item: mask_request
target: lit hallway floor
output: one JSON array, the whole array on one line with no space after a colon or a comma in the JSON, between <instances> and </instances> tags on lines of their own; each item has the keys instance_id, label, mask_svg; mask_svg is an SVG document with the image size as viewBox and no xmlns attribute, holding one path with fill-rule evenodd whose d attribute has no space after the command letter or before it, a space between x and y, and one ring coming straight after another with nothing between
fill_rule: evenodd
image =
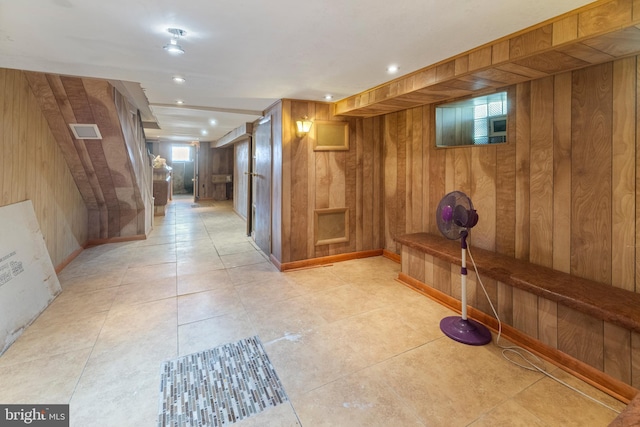
<instances>
[{"instance_id":1,"label":"lit hallway floor","mask_svg":"<svg viewBox=\"0 0 640 427\"><path fill-rule=\"evenodd\" d=\"M168 207L166 217L156 217L154 230L146 241L110 244L84 250L59 276L63 291L50 306L0 358L0 403L70 403L71 426L157 426L161 362L242 339L258 335L289 397L289 401L231 425L246 426L606 426L617 414L538 373L524 370L505 361L495 343L481 347L464 346L445 337L439 329L439 320L453 313L395 281L400 265L380 256L280 274L244 233L245 222L233 212L231 202L203 202L196 205L189 199L176 198ZM548 366L555 375L620 411L624 405L558 369Z\"/></svg>"}]
</instances>

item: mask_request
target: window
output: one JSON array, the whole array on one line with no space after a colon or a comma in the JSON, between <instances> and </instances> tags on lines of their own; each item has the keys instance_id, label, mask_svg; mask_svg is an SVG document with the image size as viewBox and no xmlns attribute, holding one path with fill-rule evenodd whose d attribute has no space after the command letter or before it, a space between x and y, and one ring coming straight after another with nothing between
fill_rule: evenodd
<instances>
[{"instance_id":1,"label":"window","mask_svg":"<svg viewBox=\"0 0 640 427\"><path fill-rule=\"evenodd\" d=\"M502 142L506 142L506 123L507 103L506 92L502 92L496 96L485 97L487 102L474 106L474 144L485 144Z\"/></svg>"},{"instance_id":2,"label":"window","mask_svg":"<svg viewBox=\"0 0 640 427\"><path fill-rule=\"evenodd\" d=\"M507 134L507 91L443 104L436 107L436 146L441 147L472 145L482 145L506 142Z\"/></svg>"},{"instance_id":3,"label":"window","mask_svg":"<svg viewBox=\"0 0 640 427\"><path fill-rule=\"evenodd\" d=\"M183 162L192 160L191 151L191 146L185 145L172 145L172 162Z\"/></svg>"}]
</instances>

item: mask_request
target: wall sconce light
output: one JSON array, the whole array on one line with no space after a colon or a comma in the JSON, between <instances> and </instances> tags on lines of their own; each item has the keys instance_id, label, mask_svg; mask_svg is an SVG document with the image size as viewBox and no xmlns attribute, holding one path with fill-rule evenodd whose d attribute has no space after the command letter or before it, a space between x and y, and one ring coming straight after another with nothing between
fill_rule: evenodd
<instances>
[{"instance_id":1,"label":"wall sconce light","mask_svg":"<svg viewBox=\"0 0 640 427\"><path fill-rule=\"evenodd\" d=\"M312 121L306 116L304 116L304 117L296 121L297 135L298 137L302 137L306 135L310 130L312 125Z\"/></svg>"}]
</instances>

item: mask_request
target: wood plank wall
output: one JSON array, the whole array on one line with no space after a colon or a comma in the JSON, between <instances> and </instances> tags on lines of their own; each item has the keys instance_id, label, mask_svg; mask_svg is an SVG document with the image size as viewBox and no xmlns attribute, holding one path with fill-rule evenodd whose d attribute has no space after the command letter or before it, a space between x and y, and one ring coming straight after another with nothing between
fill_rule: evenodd
<instances>
[{"instance_id":1,"label":"wood plank wall","mask_svg":"<svg viewBox=\"0 0 640 427\"><path fill-rule=\"evenodd\" d=\"M145 224L146 213L141 211L146 203L141 197L151 191L137 188L140 181L133 174L142 172L133 169L143 167L144 163L140 160L146 152L143 141L135 142L142 137L141 132L134 131L133 125L127 126L127 122L131 121L128 104L107 80L75 77L23 71L55 138L62 151L89 213L88 236L95 243L114 238L144 235L147 228ZM68 125L75 123L92 123L97 125L102 135L102 140L75 139ZM124 132L130 140L126 142ZM120 101L116 106L117 96Z\"/></svg>"},{"instance_id":2,"label":"wood plank wall","mask_svg":"<svg viewBox=\"0 0 640 427\"><path fill-rule=\"evenodd\" d=\"M249 152L250 146L249 139L238 142L233 145L234 153L234 165L233 169L234 173L233 192L233 199L234 209L243 219L247 220L248 209L249 175L246 174L249 170L250 153Z\"/></svg>"},{"instance_id":3,"label":"wood plank wall","mask_svg":"<svg viewBox=\"0 0 640 427\"><path fill-rule=\"evenodd\" d=\"M514 85L509 88L509 117L508 144L479 147L434 148L432 104L383 116L385 191L385 248L398 253L400 249L393 239L397 235L419 231L437 232L434 214L437 203L446 192L460 190L470 195L481 219L471 234L471 245L484 248L601 282L605 286L614 286L640 292L640 273L636 243L640 238L637 177L640 173L640 141L637 130L640 97L638 56ZM490 280L484 280L503 320L535 338L635 387L640 387L640 336L544 299ZM459 298L459 268L410 250L402 263L411 276ZM469 304L489 313L484 297L471 279L469 287Z\"/></svg>"},{"instance_id":4,"label":"wood plank wall","mask_svg":"<svg viewBox=\"0 0 640 427\"><path fill-rule=\"evenodd\" d=\"M26 200L31 200L51 259L54 266L60 265L87 241L88 217L87 209L67 164L65 158L54 137L24 74L20 71L0 68L0 207Z\"/></svg>"},{"instance_id":5,"label":"wood plank wall","mask_svg":"<svg viewBox=\"0 0 640 427\"><path fill-rule=\"evenodd\" d=\"M274 222L282 239L282 255L278 259L281 263L326 256L383 248L384 242L383 225L383 149L381 132L382 118L360 119L346 119L332 116L330 104L308 101L282 100L281 160L276 151L279 147L274 138L274 178L282 176L281 187L274 181L274 191L280 187L283 192L275 197L281 199L281 225ZM313 151L313 131L303 137L296 137L294 121L306 115L313 120L345 120L349 122L349 151ZM324 208L349 208L349 242L316 246L314 236L314 210ZM279 134L274 127L274 136Z\"/></svg>"},{"instance_id":6,"label":"wood plank wall","mask_svg":"<svg viewBox=\"0 0 640 427\"><path fill-rule=\"evenodd\" d=\"M209 193L214 200L226 200L232 198L234 194L229 194L227 198L227 189L228 185L226 183L218 184L213 184L211 181L211 175L216 174L233 175L234 159L234 149L232 145L227 147L217 148L211 148L208 153L210 166L206 176L201 172L201 180L206 179L209 183L208 187L210 187Z\"/></svg>"}]
</instances>

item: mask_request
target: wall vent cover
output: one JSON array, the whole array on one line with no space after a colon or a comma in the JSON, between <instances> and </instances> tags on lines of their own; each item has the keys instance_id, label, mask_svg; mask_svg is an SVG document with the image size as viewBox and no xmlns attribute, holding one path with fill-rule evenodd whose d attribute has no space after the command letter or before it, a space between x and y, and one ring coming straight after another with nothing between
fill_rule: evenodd
<instances>
[{"instance_id":1,"label":"wall vent cover","mask_svg":"<svg viewBox=\"0 0 640 427\"><path fill-rule=\"evenodd\" d=\"M102 139L101 134L96 124L69 124L70 127L73 134L76 139L90 139L97 140Z\"/></svg>"}]
</instances>

